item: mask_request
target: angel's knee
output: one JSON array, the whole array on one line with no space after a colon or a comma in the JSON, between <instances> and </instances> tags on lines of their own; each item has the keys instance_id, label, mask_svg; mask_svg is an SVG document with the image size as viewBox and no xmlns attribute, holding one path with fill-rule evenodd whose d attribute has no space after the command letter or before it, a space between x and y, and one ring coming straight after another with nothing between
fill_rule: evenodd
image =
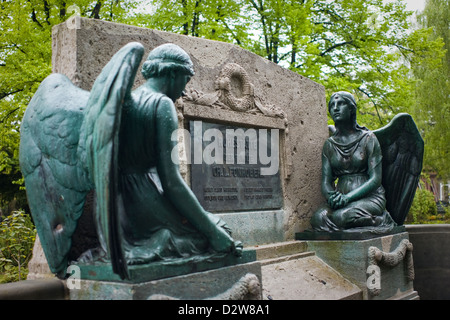
<instances>
[{"instance_id":1,"label":"angel's knee","mask_svg":"<svg viewBox=\"0 0 450 320\"><path fill-rule=\"evenodd\" d=\"M313 229L317 231L329 231L327 226L329 221L329 216L331 213L331 209L327 206L322 206L313 214L311 218L310 223Z\"/></svg>"}]
</instances>

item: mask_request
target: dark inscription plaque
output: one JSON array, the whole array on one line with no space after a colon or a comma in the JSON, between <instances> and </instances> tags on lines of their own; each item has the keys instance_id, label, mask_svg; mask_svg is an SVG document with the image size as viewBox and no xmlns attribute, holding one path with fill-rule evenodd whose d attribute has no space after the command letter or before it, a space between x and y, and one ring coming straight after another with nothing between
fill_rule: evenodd
<instances>
[{"instance_id":1,"label":"dark inscription plaque","mask_svg":"<svg viewBox=\"0 0 450 320\"><path fill-rule=\"evenodd\" d=\"M204 208L212 212L224 212L278 209L283 206L279 167L279 147L278 134L274 134L270 129L246 128L198 121L190 121L191 147L191 188ZM267 171L269 167L273 169L267 175Z\"/></svg>"}]
</instances>

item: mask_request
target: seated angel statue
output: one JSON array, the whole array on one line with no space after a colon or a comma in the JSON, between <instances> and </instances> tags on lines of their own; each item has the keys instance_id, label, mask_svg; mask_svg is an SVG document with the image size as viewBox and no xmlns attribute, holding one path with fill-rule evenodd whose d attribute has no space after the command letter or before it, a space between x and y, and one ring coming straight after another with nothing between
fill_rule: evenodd
<instances>
[{"instance_id":1,"label":"seated angel statue","mask_svg":"<svg viewBox=\"0 0 450 320\"><path fill-rule=\"evenodd\" d=\"M330 99L328 106L329 112L335 124L335 131L324 143L322 154L322 175L321 188L327 202L318 209L313 215L310 222L312 227L315 231L331 232L349 230L359 230L363 228L370 230L387 231L393 228L396 224L386 209L386 200L385 191L382 184L382 151L376 135L365 128L358 125L356 118L356 103L354 97L350 93L341 91L333 94Z\"/></svg>"},{"instance_id":2,"label":"seated angel statue","mask_svg":"<svg viewBox=\"0 0 450 320\"><path fill-rule=\"evenodd\" d=\"M172 141L172 133L178 129L178 122L174 103L182 94L187 83L194 74L193 66L188 55L179 47L173 44L167 44L154 49L143 64L142 73L147 82L133 92L131 101L123 108L119 141L119 184L125 207L121 212L119 219L124 222L123 226L126 239L126 256L129 263L141 263L172 256L181 257L193 255L207 251L209 246L219 252L235 249L233 240L227 230L224 222L202 208L194 195L184 181L172 157L176 142Z\"/></svg>"},{"instance_id":3,"label":"seated angel statue","mask_svg":"<svg viewBox=\"0 0 450 320\"><path fill-rule=\"evenodd\" d=\"M127 265L149 263L153 261L177 259L188 261L201 255L211 258L232 254L239 256L243 245L231 237L231 233L225 222L204 209L183 179L173 158L177 144L170 138L179 125L174 103L180 96L194 73L193 64L188 54L176 44L164 44L152 50L141 68L145 83L133 91L131 89L144 52L143 45L131 42L115 54L97 78L90 92L77 88L62 74L53 74L44 80L26 110L21 129L20 161L32 215L51 270L55 273L65 272L73 235L83 210L87 193L95 189L95 207L93 215L100 244L97 254L83 255L81 259L103 259L111 262L114 271L123 278L127 277Z\"/></svg>"}]
</instances>

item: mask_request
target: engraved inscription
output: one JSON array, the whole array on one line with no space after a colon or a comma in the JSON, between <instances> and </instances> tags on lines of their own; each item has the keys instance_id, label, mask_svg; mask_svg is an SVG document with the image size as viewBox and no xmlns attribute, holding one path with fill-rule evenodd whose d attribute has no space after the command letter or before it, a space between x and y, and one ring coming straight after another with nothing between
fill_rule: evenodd
<instances>
[{"instance_id":1,"label":"engraved inscription","mask_svg":"<svg viewBox=\"0 0 450 320\"><path fill-rule=\"evenodd\" d=\"M200 127L197 121L190 121L190 127L191 135L201 127L202 132L193 135L201 138L191 144L191 153L202 151L203 161L192 161L191 166L191 188L205 209L212 212L226 212L277 209L282 208L282 193L279 168L278 141L278 135L275 135L273 130L265 129L244 128L235 126L206 122L202 122ZM210 132L215 133L212 138Z\"/></svg>"}]
</instances>

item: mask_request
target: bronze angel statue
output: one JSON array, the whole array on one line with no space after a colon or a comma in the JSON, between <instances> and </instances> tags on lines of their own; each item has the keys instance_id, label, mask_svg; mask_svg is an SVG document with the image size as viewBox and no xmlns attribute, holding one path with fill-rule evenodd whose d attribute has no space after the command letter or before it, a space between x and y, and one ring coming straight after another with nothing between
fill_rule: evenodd
<instances>
[{"instance_id":1,"label":"bronze angel statue","mask_svg":"<svg viewBox=\"0 0 450 320\"><path fill-rule=\"evenodd\" d=\"M322 192L327 201L312 215L311 224L314 231L331 232L369 231L375 233L385 233L391 231L395 226L403 224L415 194L422 167L424 143L411 116L405 113L396 115L387 126L371 132L367 128L359 126L356 120L356 103L352 94L343 91L332 94L327 108L335 124L331 128L332 134L324 143L322 155Z\"/></svg>"},{"instance_id":2,"label":"bronze angel statue","mask_svg":"<svg viewBox=\"0 0 450 320\"><path fill-rule=\"evenodd\" d=\"M179 127L174 103L180 96L194 73L192 61L184 50L173 44L164 44L151 51L143 64L141 72L147 82L132 91L134 79L144 53L144 47L138 43L129 43L116 53L100 73L90 92L75 87L65 75L52 74L42 82L26 110L21 128L20 163L24 176L29 205L50 269L57 274L65 274L72 238L89 192L95 189L94 221L100 245L95 258L110 262L114 271L122 278L128 278L128 265L149 263L167 259L191 259L200 255L208 257L232 254L239 256L242 250L241 242L233 240L230 230L222 220L203 209L180 175L177 165L172 159L177 144L171 140L172 132Z\"/></svg>"}]
</instances>

